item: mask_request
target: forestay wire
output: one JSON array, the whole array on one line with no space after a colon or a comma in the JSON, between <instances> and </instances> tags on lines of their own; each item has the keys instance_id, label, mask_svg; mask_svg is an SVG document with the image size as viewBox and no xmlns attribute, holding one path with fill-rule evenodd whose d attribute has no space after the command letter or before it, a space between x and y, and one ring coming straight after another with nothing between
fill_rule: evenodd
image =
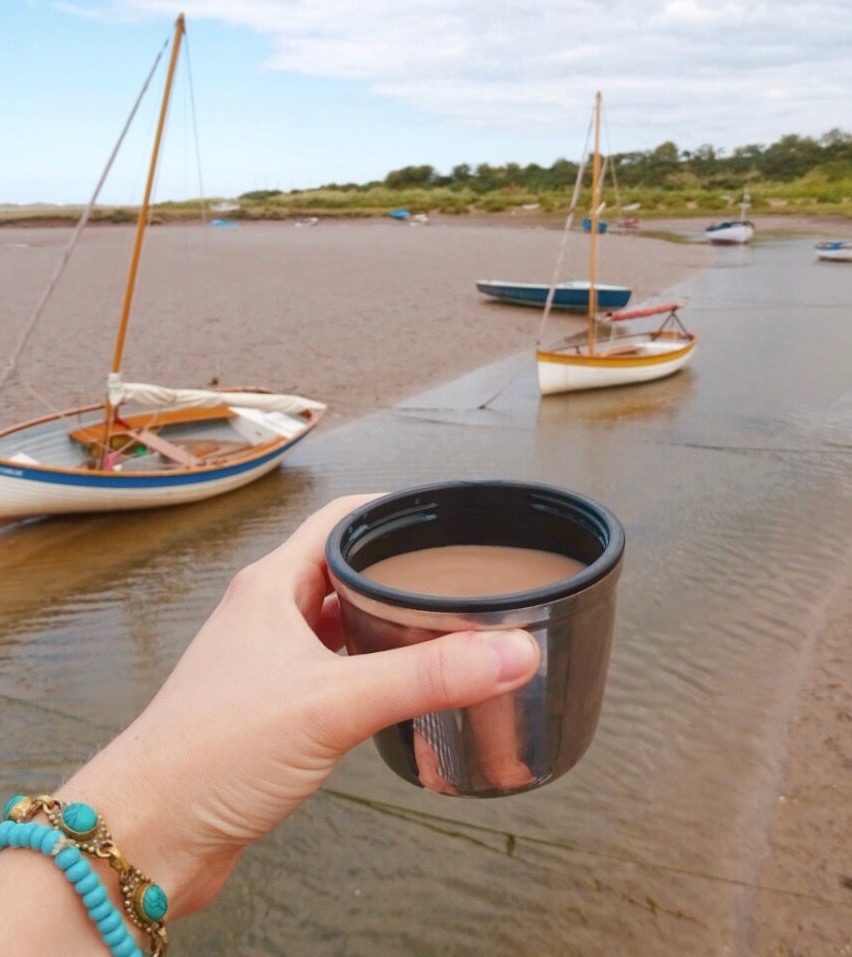
<instances>
[{"instance_id":1,"label":"forestay wire","mask_svg":"<svg viewBox=\"0 0 852 957\"><path fill-rule=\"evenodd\" d=\"M203 199L205 193L203 182L201 164L201 154L199 142L197 121L190 55L189 37L185 33L184 40L186 70L192 123L199 190L199 196ZM205 209L203 201L201 207L202 223L205 219Z\"/></svg>"},{"instance_id":2,"label":"forestay wire","mask_svg":"<svg viewBox=\"0 0 852 957\"><path fill-rule=\"evenodd\" d=\"M538 333L537 342L541 344L544 331L551 311L557 285L561 270L568 238L572 224L582 185L585 169L588 159L589 144L591 139L593 124L593 117L591 117L587 131L585 143L563 231L559 249Z\"/></svg>"},{"instance_id":3,"label":"forestay wire","mask_svg":"<svg viewBox=\"0 0 852 957\"><path fill-rule=\"evenodd\" d=\"M88 222L99 195L147 90L156 72L160 61L169 43L168 39L157 55L150 71L134 104L92 195L81 216L49 284L34 310L0 377L0 389L4 386L12 374L23 351L28 343L36 325L44 310L66 266L83 230Z\"/></svg>"}]
</instances>

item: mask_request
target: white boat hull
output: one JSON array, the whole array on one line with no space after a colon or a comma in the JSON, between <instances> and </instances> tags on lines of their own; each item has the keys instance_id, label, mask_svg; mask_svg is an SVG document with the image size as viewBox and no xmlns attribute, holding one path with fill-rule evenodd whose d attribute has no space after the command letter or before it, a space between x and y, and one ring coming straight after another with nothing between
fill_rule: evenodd
<instances>
[{"instance_id":1,"label":"white boat hull","mask_svg":"<svg viewBox=\"0 0 852 957\"><path fill-rule=\"evenodd\" d=\"M263 476L277 467L289 449L251 468L247 468L236 473L205 476L203 480L197 474L181 483L176 476L158 485L151 476L140 477L135 483L131 475L122 476L116 481L114 476L98 476L94 474L83 484L78 474L64 474L58 470L17 467L0 462L0 518L21 518L40 515L133 510L192 503L237 489Z\"/></svg>"},{"instance_id":2,"label":"white boat hull","mask_svg":"<svg viewBox=\"0 0 852 957\"><path fill-rule=\"evenodd\" d=\"M537 365L540 394L545 395L641 383L666 377L677 372L688 363L695 351L696 342L693 336L660 336L655 339L642 335L623 337L597 349L591 355L583 346L573 350L537 351Z\"/></svg>"},{"instance_id":3,"label":"white boat hull","mask_svg":"<svg viewBox=\"0 0 852 957\"><path fill-rule=\"evenodd\" d=\"M711 244L722 245L736 245L749 243L754 235L754 225L747 221L735 221L711 226L705 230L705 237Z\"/></svg>"},{"instance_id":4,"label":"white boat hull","mask_svg":"<svg viewBox=\"0 0 852 957\"><path fill-rule=\"evenodd\" d=\"M823 260L832 261L852 262L852 241L831 241L818 243L816 249L818 258Z\"/></svg>"},{"instance_id":5,"label":"white boat hull","mask_svg":"<svg viewBox=\"0 0 852 957\"><path fill-rule=\"evenodd\" d=\"M266 436L255 445L192 467L158 461L156 453L148 454L146 467L142 467L131 457L118 468L96 468L84 462L85 449L67 434L70 427L85 427L103 414L95 406L50 417L0 432L0 520L16 520L34 516L133 510L187 504L220 495L249 484L275 469L296 444L312 430L319 420L319 414L304 418L288 435ZM206 430L223 427L201 422L189 437L203 439Z\"/></svg>"}]
</instances>

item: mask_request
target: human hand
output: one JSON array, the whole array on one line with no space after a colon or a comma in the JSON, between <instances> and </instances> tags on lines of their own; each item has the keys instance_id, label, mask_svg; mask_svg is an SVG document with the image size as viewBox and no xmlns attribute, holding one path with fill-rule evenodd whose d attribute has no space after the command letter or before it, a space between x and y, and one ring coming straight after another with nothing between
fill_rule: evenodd
<instances>
[{"instance_id":1,"label":"human hand","mask_svg":"<svg viewBox=\"0 0 852 957\"><path fill-rule=\"evenodd\" d=\"M373 496L356 496L336 500L309 518L282 546L235 575L222 600L143 714L63 788L58 797L89 802L103 813L128 857L169 891L171 917L198 910L216 894L243 849L278 825L324 782L342 755L382 728L427 712L472 705L511 691L529 681L538 666L539 652L535 641L523 631L465 632L394 650L350 658L336 654L342 646L339 613L325 566L324 543L335 522Z\"/></svg>"}]
</instances>

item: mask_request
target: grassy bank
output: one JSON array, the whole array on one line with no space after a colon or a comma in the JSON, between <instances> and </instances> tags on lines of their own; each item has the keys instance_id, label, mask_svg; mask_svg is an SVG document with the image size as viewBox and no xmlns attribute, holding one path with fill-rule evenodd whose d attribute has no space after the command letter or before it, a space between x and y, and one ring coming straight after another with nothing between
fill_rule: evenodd
<instances>
[{"instance_id":1,"label":"grassy bank","mask_svg":"<svg viewBox=\"0 0 852 957\"><path fill-rule=\"evenodd\" d=\"M380 184L363 187L326 188L294 192L260 191L237 198L238 208L217 214L209 201L166 202L154 205L151 219L156 224L222 216L239 220L297 220L309 217L327 218L380 217L399 207L414 213L466 216L470 214L517 213L530 217L565 217L568 209L568 194L549 190L535 192L512 188L485 192L449 187L391 189ZM725 191L696 188L645 187L635 187L617 194L611 189L605 192L606 219L627 215L640 217L642 221L677 218L716 218L739 213L739 197ZM834 216L852 220L852 180L824 181L809 177L793 183L764 183L750 185L750 215ZM65 224L78 218L82 207L72 206L0 206L0 225L29 224ZM98 207L91 216L92 223L124 223L133 221L136 211L131 207ZM581 197L579 209L586 209L585 197Z\"/></svg>"}]
</instances>

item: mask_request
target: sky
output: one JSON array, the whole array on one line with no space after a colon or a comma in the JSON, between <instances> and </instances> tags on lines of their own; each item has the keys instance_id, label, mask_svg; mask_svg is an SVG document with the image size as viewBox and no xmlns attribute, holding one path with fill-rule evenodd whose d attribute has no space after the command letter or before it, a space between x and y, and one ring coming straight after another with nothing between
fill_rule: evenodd
<instances>
[{"instance_id":1,"label":"sky","mask_svg":"<svg viewBox=\"0 0 852 957\"><path fill-rule=\"evenodd\" d=\"M549 168L557 159L580 160L596 90L603 92L605 152L646 151L668 141L688 151L707 144L726 152L750 144L769 145L789 133L818 138L835 127L852 133L852 20L846 3L835 0L184 0L3 0L0 4L0 204L81 204L90 199L134 103L180 12L187 16L187 40L154 197L157 202L203 196L230 198L254 189L309 189L332 183L367 183L406 166L427 164L448 175L458 164L538 164ZM102 203L138 203L141 198L164 71L161 67L98 199Z\"/></svg>"}]
</instances>

